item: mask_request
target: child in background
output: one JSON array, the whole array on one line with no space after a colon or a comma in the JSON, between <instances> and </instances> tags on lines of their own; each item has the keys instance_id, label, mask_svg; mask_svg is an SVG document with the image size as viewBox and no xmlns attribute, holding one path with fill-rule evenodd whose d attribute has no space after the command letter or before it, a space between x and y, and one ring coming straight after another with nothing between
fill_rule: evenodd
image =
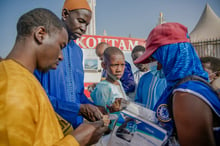
<instances>
[{"instance_id":1,"label":"child in background","mask_svg":"<svg viewBox=\"0 0 220 146\"><path fill-rule=\"evenodd\" d=\"M111 112L115 112L120 110L121 100L123 99L127 100L127 97L120 81L120 79L122 76L124 72L125 64L125 59L124 55L122 51L116 47L108 47L104 52L103 57L102 68L106 70L107 74L107 75L106 79L98 83L95 88L91 93L91 97L95 104L101 106L105 107L105 109L110 111Z\"/></svg>"},{"instance_id":2,"label":"child in background","mask_svg":"<svg viewBox=\"0 0 220 146\"><path fill-rule=\"evenodd\" d=\"M139 57L145 52L145 50L144 46L138 45L134 47L131 53L131 55L134 65L135 65L137 69L138 70L134 72L134 77L136 85L136 87L137 87L139 80L141 77L143 75L148 72L149 72L149 69L148 64L135 64L134 61Z\"/></svg>"},{"instance_id":3,"label":"child in background","mask_svg":"<svg viewBox=\"0 0 220 146\"><path fill-rule=\"evenodd\" d=\"M133 101L134 101L136 92L138 85L139 81L142 76L143 75L148 72L149 72L149 69L148 64L135 64L134 61L139 57L145 52L145 50L144 46L138 45L134 47L131 53L131 57L133 61L133 65L134 64L137 69L133 74L134 75L135 87L135 91L129 94L130 100Z\"/></svg>"}]
</instances>

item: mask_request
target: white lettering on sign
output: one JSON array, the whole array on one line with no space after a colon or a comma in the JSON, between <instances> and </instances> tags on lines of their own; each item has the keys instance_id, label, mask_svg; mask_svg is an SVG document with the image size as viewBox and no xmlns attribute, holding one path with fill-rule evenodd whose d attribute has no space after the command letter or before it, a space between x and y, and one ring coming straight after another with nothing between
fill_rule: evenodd
<instances>
[{"instance_id":1,"label":"white lettering on sign","mask_svg":"<svg viewBox=\"0 0 220 146\"><path fill-rule=\"evenodd\" d=\"M82 48L86 48L85 44L84 46L83 40L87 37L81 37L81 38L76 40L76 43Z\"/></svg>"},{"instance_id":2,"label":"white lettering on sign","mask_svg":"<svg viewBox=\"0 0 220 146\"><path fill-rule=\"evenodd\" d=\"M113 46L117 47L116 43L118 43L118 39L108 39L108 43L112 44L110 45Z\"/></svg>"},{"instance_id":3,"label":"white lettering on sign","mask_svg":"<svg viewBox=\"0 0 220 146\"><path fill-rule=\"evenodd\" d=\"M138 43L138 41L133 41L133 42L131 40L128 40L129 44L128 48L129 48L129 50L132 50L135 46L139 45ZM141 43L140 45L142 45ZM134 42L134 43L133 42ZM144 42L143 43L144 43Z\"/></svg>"},{"instance_id":4,"label":"white lettering on sign","mask_svg":"<svg viewBox=\"0 0 220 146\"><path fill-rule=\"evenodd\" d=\"M87 44L88 48L95 48L97 44L96 43L96 39L93 37L89 37L86 41L86 46ZM91 40L91 41L90 42L90 40Z\"/></svg>"},{"instance_id":5,"label":"white lettering on sign","mask_svg":"<svg viewBox=\"0 0 220 146\"><path fill-rule=\"evenodd\" d=\"M126 51L127 50L124 40L120 40L119 48Z\"/></svg>"},{"instance_id":6,"label":"white lettering on sign","mask_svg":"<svg viewBox=\"0 0 220 146\"><path fill-rule=\"evenodd\" d=\"M94 49L98 43L102 42L106 42L113 46L117 47L124 51L130 51L137 45L145 45L145 39L128 38L124 37L119 37L105 36L87 35L83 35L82 37L76 40L76 42L81 48L86 49Z\"/></svg>"}]
</instances>

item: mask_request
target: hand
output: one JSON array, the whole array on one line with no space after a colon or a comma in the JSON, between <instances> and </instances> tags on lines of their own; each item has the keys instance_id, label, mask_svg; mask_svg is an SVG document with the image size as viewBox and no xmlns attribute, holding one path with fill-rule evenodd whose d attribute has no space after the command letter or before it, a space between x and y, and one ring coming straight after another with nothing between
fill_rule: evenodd
<instances>
[{"instance_id":1,"label":"hand","mask_svg":"<svg viewBox=\"0 0 220 146\"><path fill-rule=\"evenodd\" d=\"M121 110L120 109L121 98L116 98L118 99L115 99L114 103L110 106L107 105L107 109L108 108L110 113L116 112Z\"/></svg>"},{"instance_id":2,"label":"hand","mask_svg":"<svg viewBox=\"0 0 220 146\"><path fill-rule=\"evenodd\" d=\"M103 115L99 109L95 106L91 104L81 104L80 107L80 114L89 121L94 121L101 120L103 116Z\"/></svg>"},{"instance_id":3,"label":"hand","mask_svg":"<svg viewBox=\"0 0 220 146\"><path fill-rule=\"evenodd\" d=\"M106 127L103 120L100 120L100 121L85 123L82 124L72 132L72 134L77 141L79 142L80 146L91 145L97 143L98 141L104 134L108 129L107 125Z\"/></svg>"},{"instance_id":4,"label":"hand","mask_svg":"<svg viewBox=\"0 0 220 146\"><path fill-rule=\"evenodd\" d=\"M96 105L96 107L100 110L103 115L108 115L108 113L106 109L104 108L106 107Z\"/></svg>"},{"instance_id":5,"label":"hand","mask_svg":"<svg viewBox=\"0 0 220 146\"><path fill-rule=\"evenodd\" d=\"M89 87L87 87L89 92L92 92L96 86L97 83L93 83L93 84L87 86Z\"/></svg>"},{"instance_id":6,"label":"hand","mask_svg":"<svg viewBox=\"0 0 220 146\"><path fill-rule=\"evenodd\" d=\"M122 98L116 98L114 102L111 106L107 106L108 110L109 108L110 113L116 112L121 110L125 109L128 103L128 101Z\"/></svg>"}]
</instances>

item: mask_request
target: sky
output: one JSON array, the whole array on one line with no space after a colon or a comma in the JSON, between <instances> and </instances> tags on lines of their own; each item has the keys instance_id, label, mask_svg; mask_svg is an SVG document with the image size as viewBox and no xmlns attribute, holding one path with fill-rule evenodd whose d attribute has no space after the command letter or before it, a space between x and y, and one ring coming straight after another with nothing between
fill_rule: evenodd
<instances>
[{"instance_id":1,"label":"sky","mask_svg":"<svg viewBox=\"0 0 220 146\"><path fill-rule=\"evenodd\" d=\"M149 33L155 26L158 22L160 12L163 12L164 16L166 22L178 22L188 27L188 31L191 32L196 25L204 9L206 4L208 3L215 13L220 17L220 0L96 0L96 35L103 35L104 30L106 31L108 36L117 36L126 37L130 36L134 38L142 38L146 39ZM61 17L61 12L64 0L0 0L0 15L1 21L0 26L0 46L1 44L0 52L0 56L5 57L7 56L14 44L16 36L16 24L20 16L31 9L40 7L49 9L54 12L57 16Z\"/></svg>"}]
</instances>

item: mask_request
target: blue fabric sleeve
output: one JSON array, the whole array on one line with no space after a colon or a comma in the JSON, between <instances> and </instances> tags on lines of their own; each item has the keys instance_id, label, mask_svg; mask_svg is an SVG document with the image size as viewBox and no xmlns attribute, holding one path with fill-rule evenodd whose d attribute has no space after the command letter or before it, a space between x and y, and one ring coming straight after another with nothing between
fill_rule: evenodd
<instances>
[{"instance_id":1,"label":"blue fabric sleeve","mask_svg":"<svg viewBox=\"0 0 220 146\"><path fill-rule=\"evenodd\" d=\"M106 78L107 75L106 70L103 69L101 77Z\"/></svg>"},{"instance_id":2,"label":"blue fabric sleeve","mask_svg":"<svg viewBox=\"0 0 220 146\"><path fill-rule=\"evenodd\" d=\"M102 106L106 108L106 106L108 103L108 98L110 98L110 95L108 95L112 93L110 91L109 93L109 88L95 88L91 94L91 97L96 105Z\"/></svg>"},{"instance_id":3,"label":"blue fabric sleeve","mask_svg":"<svg viewBox=\"0 0 220 146\"><path fill-rule=\"evenodd\" d=\"M49 87L49 86L48 82L45 82L42 77L43 77L43 73L42 73L39 71L35 70L34 74L37 78L44 86L43 86L49 98L51 103L53 106L55 111L57 111L59 109L63 110L67 110L68 111L72 113L70 114L78 114L80 106L80 104L78 103L68 102L63 101L65 100L59 100L63 98L60 98L50 95L49 91L47 87ZM87 98L87 103L90 103L88 99ZM84 95L86 97L81 98L83 99L87 97ZM86 101L85 102L86 104Z\"/></svg>"},{"instance_id":4,"label":"blue fabric sleeve","mask_svg":"<svg viewBox=\"0 0 220 146\"><path fill-rule=\"evenodd\" d=\"M81 102L81 104L93 104L94 106L94 103L88 99L88 97L84 94L83 93L80 100Z\"/></svg>"},{"instance_id":5,"label":"blue fabric sleeve","mask_svg":"<svg viewBox=\"0 0 220 146\"><path fill-rule=\"evenodd\" d=\"M143 103L142 96L142 92L143 88L142 90L143 84L144 79L141 77L139 81L138 86L136 90L136 93L134 101L138 103Z\"/></svg>"},{"instance_id":6,"label":"blue fabric sleeve","mask_svg":"<svg viewBox=\"0 0 220 146\"><path fill-rule=\"evenodd\" d=\"M112 92L115 92L111 90L115 90L112 88L114 87L110 85L111 83L106 84L105 81L101 81L101 82L97 84L95 88L91 93L91 97L94 102L95 106L96 105L102 106L106 108L106 105L110 106L112 103L115 97L118 97L118 93L117 95Z\"/></svg>"},{"instance_id":7,"label":"blue fabric sleeve","mask_svg":"<svg viewBox=\"0 0 220 146\"><path fill-rule=\"evenodd\" d=\"M130 64L127 62L125 62L125 68L124 73L120 80L124 89L126 94L130 92L134 92L135 88L135 83L134 78Z\"/></svg>"},{"instance_id":8,"label":"blue fabric sleeve","mask_svg":"<svg viewBox=\"0 0 220 146\"><path fill-rule=\"evenodd\" d=\"M74 128L78 127L79 124L83 122L83 118L79 113L80 108L80 104L82 104L91 103L84 94L84 76L83 63L82 65L83 59L83 53L81 48L72 40L70 41L69 41L66 47L62 50L64 58L59 64L59 65L56 70L51 70L46 73L43 73L35 72L36 77L37 77L41 84L44 88L56 112L65 119L72 124Z\"/></svg>"},{"instance_id":9,"label":"blue fabric sleeve","mask_svg":"<svg viewBox=\"0 0 220 146\"><path fill-rule=\"evenodd\" d=\"M74 128L78 126L81 122L78 121L81 121L82 117L77 117L79 112L80 107L80 103L70 102L66 101L61 98L59 98L50 94L49 91L50 91L49 87L50 87L49 83L47 81L48 74L42 73L40 71L36 70L35 69L34 74L36 77L41 83L46 92L53 107L55 111L56 112L72 124ZM82 98L84 103L90 103L90 101L85 99L87 97L83 94L85 97ZM79 120L77 120L75 118L76 116Z\"/></svg>"}]
</instances>

